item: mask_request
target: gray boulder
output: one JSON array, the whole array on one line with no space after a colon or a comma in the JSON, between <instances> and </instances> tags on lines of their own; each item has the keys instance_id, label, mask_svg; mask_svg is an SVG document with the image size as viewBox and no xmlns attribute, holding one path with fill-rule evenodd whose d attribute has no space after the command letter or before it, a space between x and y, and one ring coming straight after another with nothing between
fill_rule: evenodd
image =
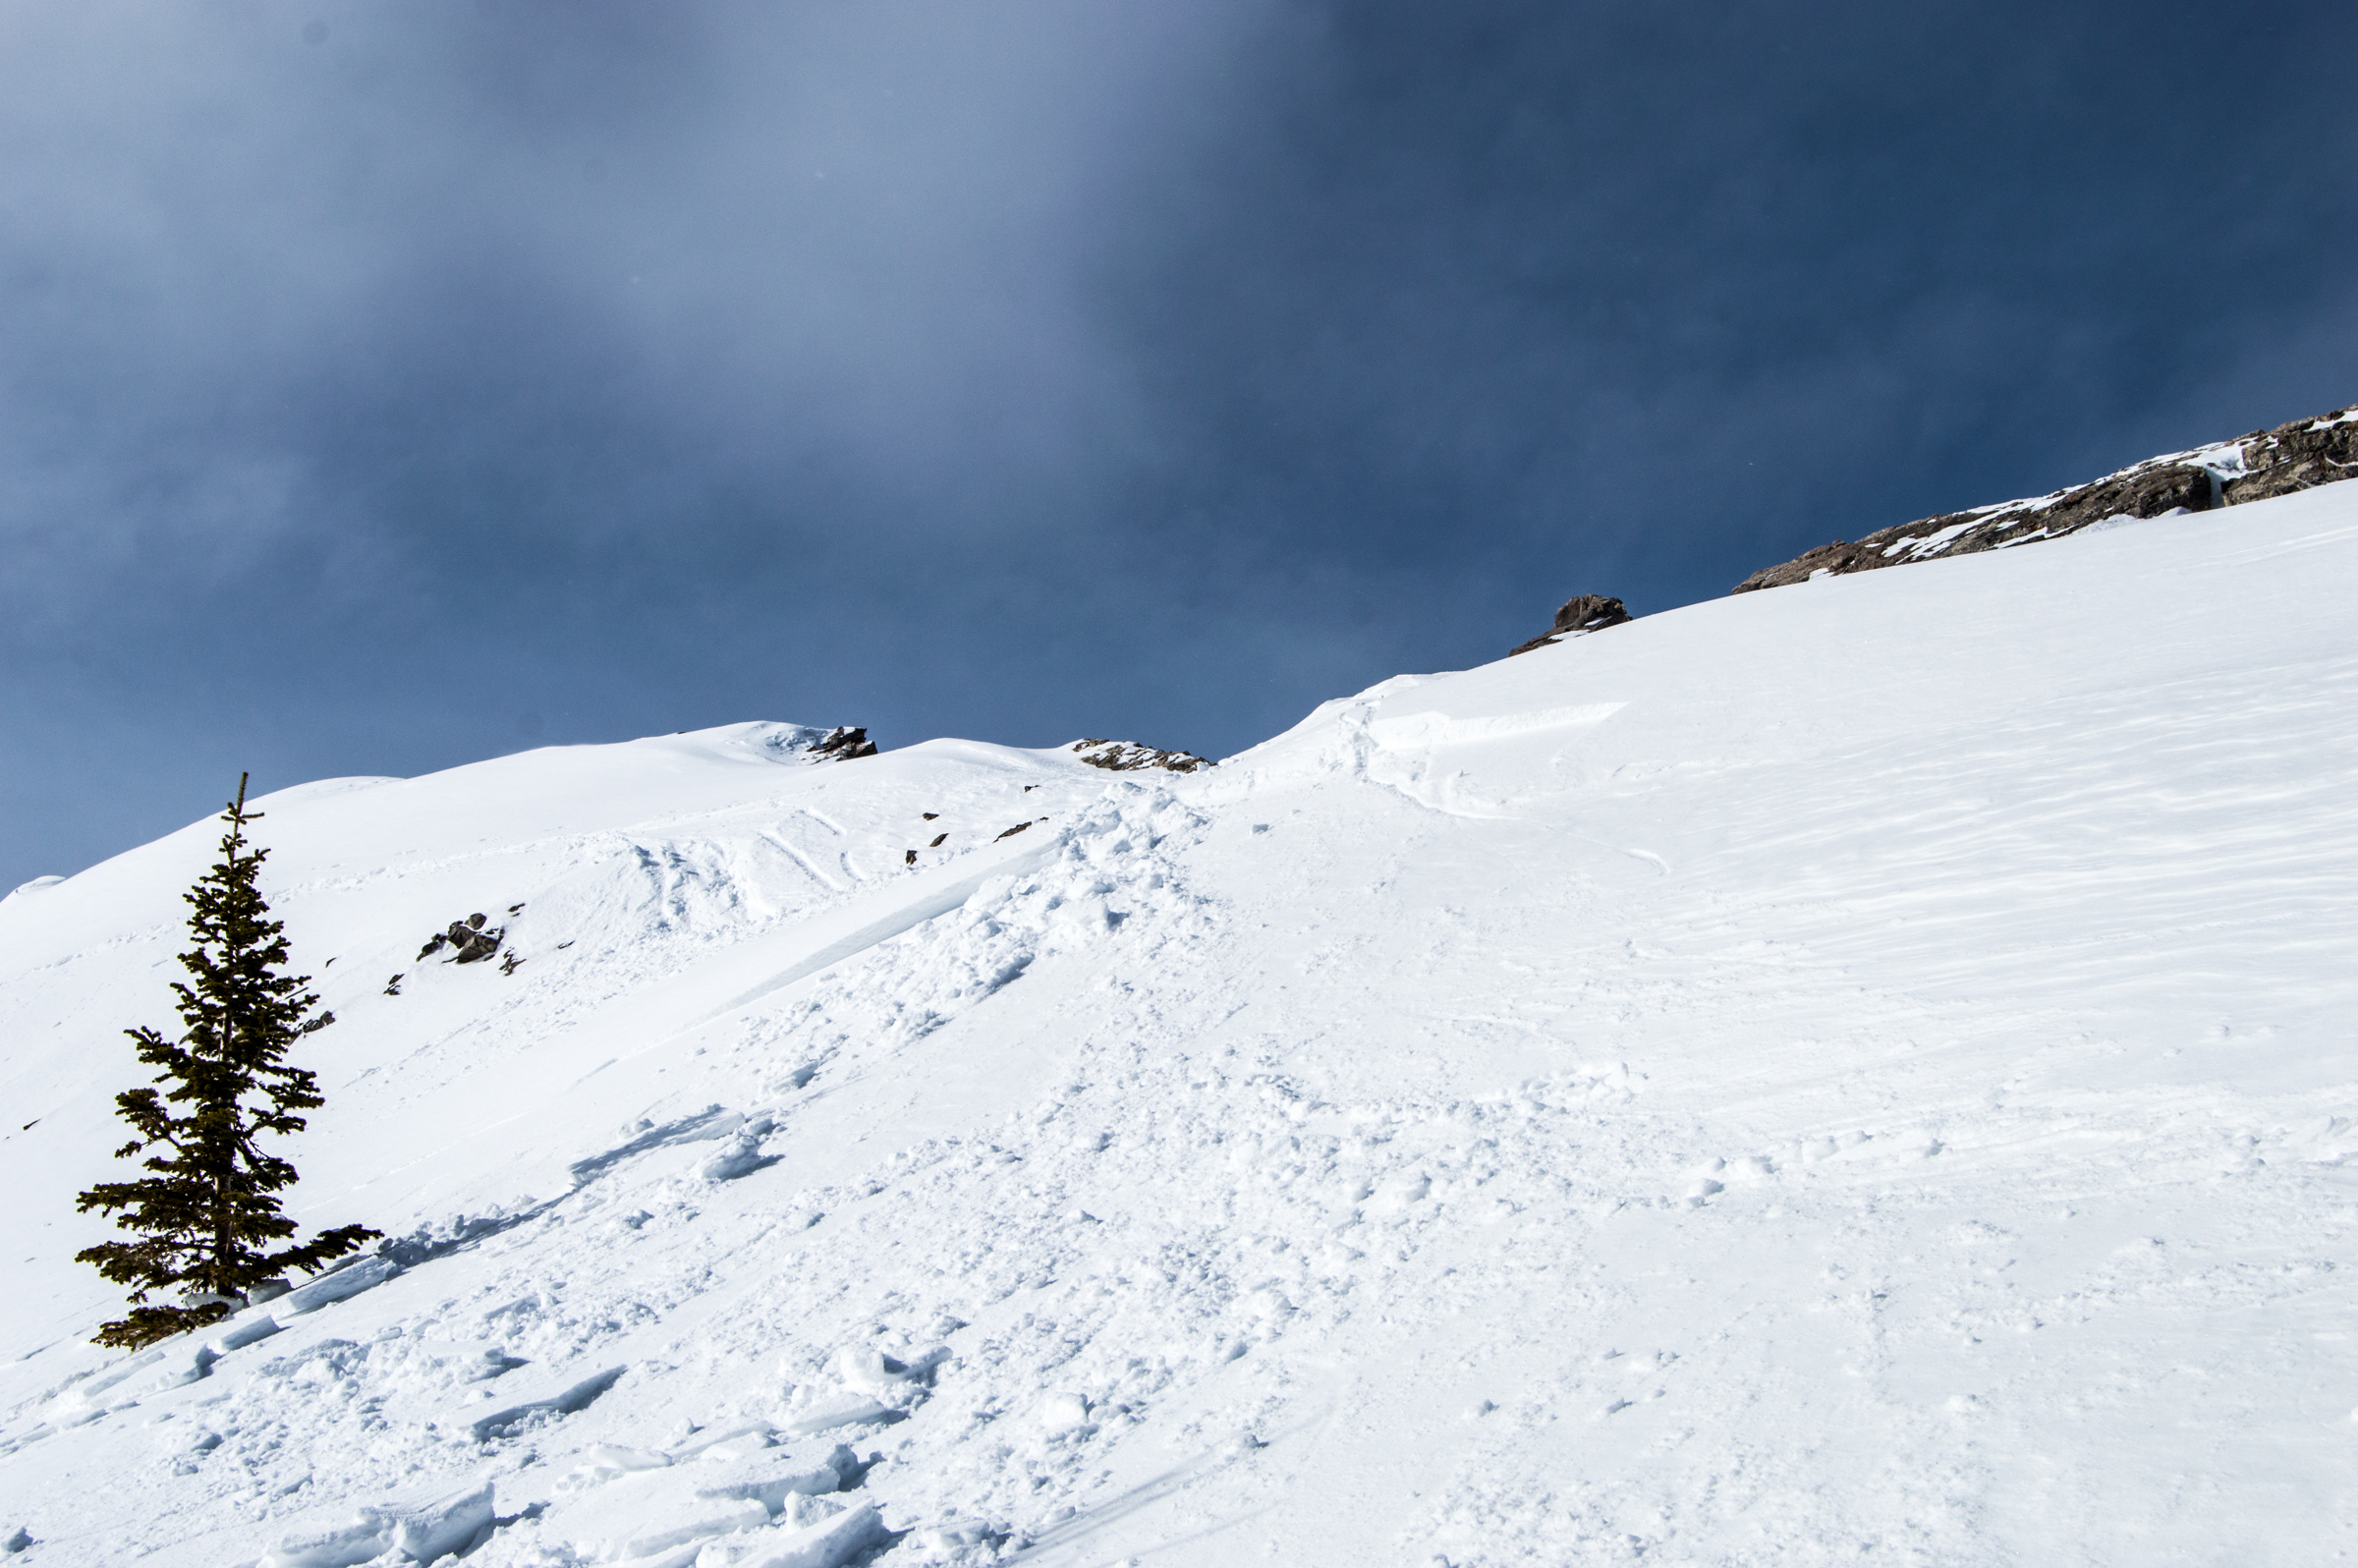
<instances>
[{"instance_id":1,"label":"gray boulder","mask_svg":"<svg viewBox=\"0 0 2358 1568\"><path fill-rule=\"evenodd\" d=\"M1580 594L1566 601L1557 611L1550 630L1509 650L1509 657L1555 644L1566 637L1585 635L1633 620L1620 599L1596 594Z\"/></svg>"}]
</instances>

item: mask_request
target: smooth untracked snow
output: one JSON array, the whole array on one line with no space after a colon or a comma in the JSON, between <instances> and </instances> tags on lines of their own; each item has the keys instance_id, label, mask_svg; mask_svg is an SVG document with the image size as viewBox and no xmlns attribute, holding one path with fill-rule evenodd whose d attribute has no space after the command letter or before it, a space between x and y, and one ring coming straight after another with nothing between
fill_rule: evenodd
<instances>
[{"instance_id":1,"label":"smooth untracked snow","mask_svg":"<svg viewBox=\"0 0 2358 1568\"><path fill-rule=\"evenodd\" d=\"M266 891L341 1023L308 1041L329 1103L293 1147L306 1224L367 1221L401 1239L359 1291L334 1283L132 1359L83 1339L120 1299L70 1255L104 1233L71 1197L111 1170L111 1095L135 1080L124 1026L167 1022L186 886L211 858L211 822L0 905L7 1292L0 1327L0 1533L24 1527L28 1564L399 1562L468 1535L479 1564L1158 1563L2319 1563L2349 1555L2358 1512L2358 484L1695 606L1461 674L1392 680L1205 774L1108 776L1062 755L943 741L854 762L809 761L786 725L529 754L414 781L335 780L265 799ZM480 911L521 965L417 959L435 930Z\"/></svg>"}]
</instances>

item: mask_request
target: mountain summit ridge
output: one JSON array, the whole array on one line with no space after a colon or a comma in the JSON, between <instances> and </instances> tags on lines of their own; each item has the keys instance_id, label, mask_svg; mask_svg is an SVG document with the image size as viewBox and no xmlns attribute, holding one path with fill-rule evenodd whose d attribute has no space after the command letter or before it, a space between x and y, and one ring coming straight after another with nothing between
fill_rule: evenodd
<instances>
[{"instance_id":1,"label":"mountain summit ridge","mask_svg":"<svg viewBox=\"0 0 2358 1568\"><path fill-rule=\"evenodd\" d=\"M1741 594L1795 583L1986 551L2063 536L2118 519L2147 520L2178 511L2197 513L2287 494L2358 476L2358 404L2206 446L2153 457L2091 481L2046 494L1922 519L1873 532L1855 542L1836 540L1752 574L1730 591Z\"/></svg>"}]
</instances>

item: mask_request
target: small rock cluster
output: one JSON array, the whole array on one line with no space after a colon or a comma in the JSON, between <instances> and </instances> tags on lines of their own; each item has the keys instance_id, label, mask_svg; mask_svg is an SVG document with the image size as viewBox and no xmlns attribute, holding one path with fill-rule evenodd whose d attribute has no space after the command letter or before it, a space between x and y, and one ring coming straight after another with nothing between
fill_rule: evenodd
<instances>
[{"instance_id":1,"label":"small rock cluster","mask_svg":"<svg viewBox=\"0 0 2358 1568\"><path fill-rule=\"evenodd\" d=\"M1582 594L1569 599L1556 611L1550 630L1509 650L1509 657L1552 644L1566 637L1584 635L1632 620L1621 599L1595 594Z\"/></svg>"},{"instance_id":2,"label":"small rock cluster","mask_svg":"<svg viewBox=\"0 0 2358 1568\"><path fill-rule=\"evenodd\" d=\"M1733 589L1737 593L1930 559L1973 553L2060 536L2117 518L2152 519L2176 511L2199 512L2285 494L2358 476L2358 405L2203 448L2155 458L2088 483L2045 496L1928 518L1870 533L1857 542L1836 540L1750 576Z\"/></svg>"},{"instance_id":3,"label":"small rock cluster","mask_svg":"<svg viewBox=\"0 0 2358 1568\"><path fill-rule=\"evenodd\" d=\"M431 937L418 954L418 961L421 962L448 947L455 949L453 957L444 961L467 964L478 962L492 957L498 953L506 927L487 927L485 914L476 913L461 921L453 921L446 930Z\"/></svg>"},{"instance_id":4,"label":"small rock cluster","mask_svg":"<svg viewBox=\"0 0 2358 1568\"><path fill-rule=\"evenodd\" d=\"M854 759L877 755L878 748L868 737L865 727L851 726L837 726L810 748L814 760Z\"/></svg>"},{"instance_id":5,"label":"small rock cluster","mask_svg":"<svg viewBox=\"0 0 2358 1568\"><path fill-rule=\"evenodd\" d=\"M1181 773L1192 773L1213 765L1209 759L1187 752L1158 750L1136 743L1097 738L1076 741L1070 748L1085 763L1115 772L1156 768Z\"/></svg>"}]
</instances>

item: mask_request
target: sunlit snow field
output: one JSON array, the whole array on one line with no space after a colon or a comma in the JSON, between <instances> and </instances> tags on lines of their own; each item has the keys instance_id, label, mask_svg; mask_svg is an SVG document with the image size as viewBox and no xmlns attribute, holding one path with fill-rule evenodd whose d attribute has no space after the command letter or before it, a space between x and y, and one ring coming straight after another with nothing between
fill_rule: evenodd
<instances>
[{"instance_id":1,"label":"sunlit snow field","mask_svg":"<svg viewBox=\"0 0 2358 1568\"><path fill-rule=\"evenodd\" d=\"M121 1298L71 1255L106 1232L72 1197L109 1172L134 1023L168 1025L186 887L212 858L212 821L1 903L0 1532L24 1526L27 1564L352 1562L352 1519L458 1519L477 1564L919 1564L1540 1563L2310 1564L2344 1558L2358 1535L2358 483L2272 501L1691 606L1469 672L1389 681L1204 774L1104 774L1063 755L946 740L855 761L812 761L783 724L532 753L416 780L330 780L264 799L265 891L340 1023L307 1041L329 1101L292 1149L306 1225L365 1221L403 1241L370 1287L299 1313L283 1300L136 1362L84 1342ZM415 957L431 933L475 911L506 929L515 972Z\"/></svg>"}]
</instances>

